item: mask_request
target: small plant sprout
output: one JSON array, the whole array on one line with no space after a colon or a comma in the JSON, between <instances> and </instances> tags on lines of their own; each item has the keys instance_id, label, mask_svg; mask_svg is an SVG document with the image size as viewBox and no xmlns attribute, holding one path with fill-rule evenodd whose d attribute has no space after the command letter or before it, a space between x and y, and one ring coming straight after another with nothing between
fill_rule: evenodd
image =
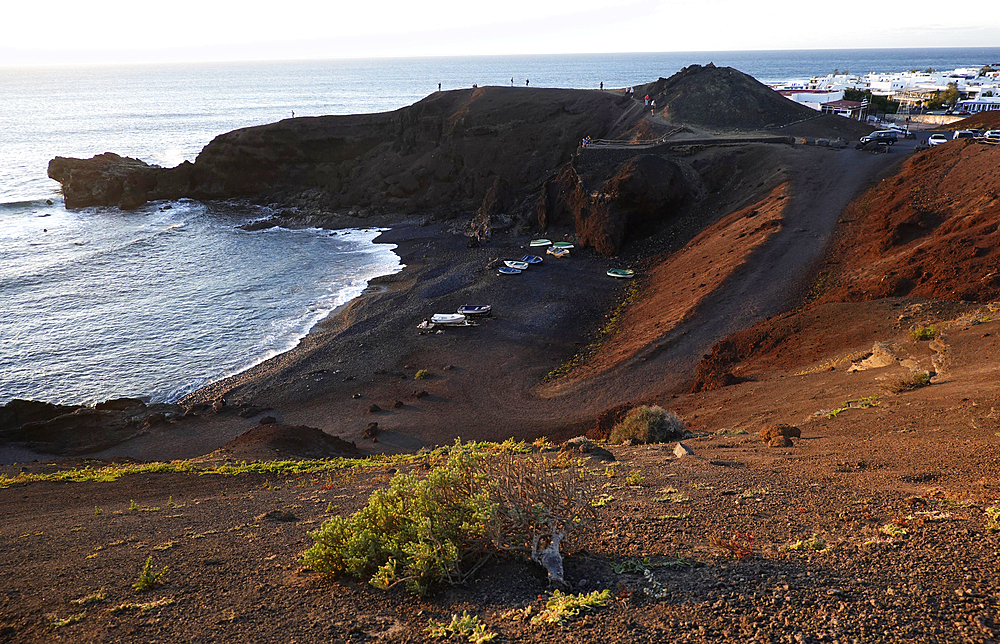
<instances>
[{"instance_id":1,"label":"small plant sprout","mask_svg":"<svg viewBox=\"0 0 1000 644\"><path fill-rule=\"evenodd\" d=\"M637 469L632 469L628 474L626 478L628 485L636 487L641 485L645 479L645 476Z\"/></svg>"},{"instance_id":2,"label":"small plant sprout","mask_svg":"<svg viewBox=\"0 0 1000 644\"><path fill-rule=\"evenodd\" d=\"M530 620L532 624L556 624L563 625L578 618L581 613L592 612L607 605L610 600L610 591L606 589L602 591L594 591L588 594L575 595L562 593L556 589L545 603L545 608Z\"/></svg>"},{"instance_id":3,"label":"small plant sprout","mask_svg":"<svg viewBox=\"0 0 1000 644\"><path fill-rule=\"evenodd\" d=\"M617 470L615 465L609 465L605 467L604 476L608 478L615 478L617 475Z\"/></svg>"},{"instance_id":4,"label":"small plant sprout","mask_svg":"<svg viewBox=\"0 0 1000 644\"><path fill-rule=\"evenodd\" d=\"M103 514L103 510L99 507L95 506L94 512L95 516L99 516Z\"/></svg>"},{"instance_id":5,"label":"small plant sprout","mask_svg":"<svg viewBox=\"0 0 1000 644\"><path fill-rule=\"evenodd\" d=\"M86 616L86 610L78 614L72 615L64 619L55 621L50 624L53 628L61 628L82 621Z\"/></svg>"},{"instance_id":6,"label":"small plant sprout","mask_svg":"<svg viewBox=\"0 0 1000 644\"><path fill-rule=\"evenodd\" d=\"M110 608L111 614L128 611L137 610L142 612L146 612L154 609L172 605L176 603L176 599L169 597L143 603L126 602Z\"/></svg>"},{"instance_id":7,"label":"small plant sprout","mask_svg":"<svg viewBox=\"0 0 1000 644\"><path fill-rule=\"evenodd\" d=\"M453 615L449 624L432 620L427 621L429 626L425 629L429 637L433 639L458 637L467 638L470 643L477 644L493 641L499 634L486 631L486 627L479 620L478 616L471 616L464 610L462 615Z\"/></svg>"},{"instance_id":8,"label":"small plant sprout","mask_svg":"<svg viewBox=\"0 0 1000 644\"><path fill-rule=\"evenodd\" d=\"M985 508L986 520L986 528L990 531L1000 531L1000 506L993 506Z\"/></svg>"},{"instance_id":9,"label":"small plant sprout","mask_svg":"<svg viewBox=\"0 0 1000 644\"><path fill-rule=\"evenodd\" d=\"M414 380L422 380L430 377L430 372L425 369L421 369L416 372L414 376Z\"/></svg>"},{"instance_id":10,"label":"small plant sprout","mask_svg":"<svg viewBox=\"0 0 1000 644\"><path fill-rule=\"evenodd\" d=\"M610 502L615 500L615 497L607 494L602 494L592 499L590 503L592 507L604 507Z\"/></svg>"},{"instance_id":11,"label":"small plant sprout","mask_svg":"<svg viewBox=\"0 0 1000 644\"><path fill-rule=\"evenodd\" d=\"M801 539L793 543L787 545L783 548L788 551L804 551L827 552L832 549L824 539L815 534L806 539Z\"/></svg>"},{"instance_id":12,"label":"small plant sprout","mask_svg":"<svg viewBox=\"0 0 1000 644\"><path fill-rule=\"evenodd\" d=\"M635 573L643 573L651 568L655 565L650 562L649 556L642 559L629 559L622 562L612 562L610 565L616 574Z\"/></svg>"},{"instance_id":13,"label":"small plant sprout","mask_svg":"<svg viewBox=\"0 0 1000 644\"><path fill-rule=\"evenodd\" d=\"M142 593L151 590L161 583L161 580L169 568L165 567L160 571L155 573L152 562L152 556L149 556L146 561L140 574L137 581L133 584L133 588L138 592Z\"/></svg>"},{"instance_id":14,"label":"small plant sprout","mask_svg":"<svg viewBox=\"0 0 1000 644\"><path fill-rule=\"evenodd\" d=\"M130 500L129 508L129 511L137 511L141 508L135 500Z\"/></svg>"},{"instance_id":15,"label":"small plant sprout","mask_svg":"<svg viewBox=\"0 0 1000 644\"><path fill-rule=\"evenodd\" d=\"M752 555L753 551L754 537L752 532L749 531L745 532L735 532L730 539L713 536L709 537L709 543L713 547L723 551L729 556L739 559Z\"/></svg>"},{"instance_id":16,"label":"small plant sprout","mask_svg":"<svg viewBox=\"0 0 1000 644\"><path fill-rule=\"evenodd\" d=\"M70 603L77 605L84 605L86 604L105 600L106 597L104 589L102 588L86 596L76 599L70 600Z\"/></svg>"},{"instance_id":17,"label":"small plant sprout","mask_svg":"<svg viewBox=\"0 0 1000 644\"><path fill-rule=\"evenodd\" d=\"M540 451L547 451L555 448L555 444L551 441L545 436L537 438L532 442L532 447Z\"/></svg>"}]
</instances>

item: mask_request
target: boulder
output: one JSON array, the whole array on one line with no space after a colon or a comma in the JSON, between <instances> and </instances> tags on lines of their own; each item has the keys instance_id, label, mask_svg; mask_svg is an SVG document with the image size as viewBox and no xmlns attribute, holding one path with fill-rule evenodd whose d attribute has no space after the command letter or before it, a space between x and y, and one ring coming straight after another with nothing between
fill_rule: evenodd
<instances>
[{"instance_id":1,"label":"boulder","mask_svg":"<svg viewBox=\"0 0 1000 644\"><path fill-rule=\"evenodd\" d=\"M802 435L800 429L794 426L786 424L771 424L763 427L759 432L760 439L764 442L771 442L776 438L784 438L789 439L793 437L798 438Z\"/></svg>"}]
</instances>

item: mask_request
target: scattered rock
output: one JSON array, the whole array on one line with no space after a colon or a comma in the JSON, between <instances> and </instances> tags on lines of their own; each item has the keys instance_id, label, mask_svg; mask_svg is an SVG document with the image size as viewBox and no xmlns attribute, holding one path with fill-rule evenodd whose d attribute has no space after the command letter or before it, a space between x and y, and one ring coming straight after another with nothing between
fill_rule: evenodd
<instances>
[{"instance_id":1,"label":"scattered rock","mask_svg":"<svg viewBox=\"0 0 1000 644\"><path fill-rule=\"evenodd\" d=\"M616 459L613 453L593 442L585 436L580 436L570 439L561 445L560 452L578 452L600 461L615 461Z\"/></svg>"},{"instance_id":2,"label":"scattered rock","mask_svg":"<svg viewBox=\"0 0 1000 644\"><path fill-rule=\"evenodd\" d=\"M263 520L278 522L295 522L300 519L290 512L281 510L272 510L272 511L256 516L254 521L265 521Z\"/></svg>"},{"instance_id":3,"label":"scattered rock","mask_svg":"<svg viewBox=\"0 0 1000 644\"><path fill-rule=\"evenodd\" d=\"M394 403L394 408L399 409L405 407L404 403L400 400L396 400Z\"/></svg>"},{"instance_id":4,"label":"scattered rock","mask_svg":"<svg viewBox=\"0 0 1000 644\"><path fill-rule=\"evenodd\" d=\"M419 391L415 391L412 395L413 398L420 399L429 396L429 393L425 390L421 390Z\"/></svg>"},{"instance_id":5,"label":"scattered rock","mask_svg":"<svg viewBox=\"0 0 1000 644\"><path fill-rule=\"evenodd\" d=\"M896 364L898 360L893 351L891 345L885 342L878 341L873 344L871 353L863 359L855 362L851 366L847 372L854 372L889 366Z\"/></svg>"},{"instance_id":6,"label":"scattered rock","mask_svg":"<svg viewBox=\"0 0 1000 644\"><path fill-rule=\"evenodd\" d=\"M269 415L262 417L259 421L259 425L269 425L277 423L277 419L274 417Z\"/></svg>"},{"instance_id":7,"label":"scattered rock","mask_svg":"<svg viewBox=\"0 0 1000 644\"><path fill-rule=\"evenodd\" d=\"M378 434L379 430L377 422L370 422L367 426L362 435L365 438L374 438Z\"/></svg>"},{"instance_id":8,"label":"scattered rock","mask_svg":"<svg viewBox=\"0 0 1000 644\"><path fill-rule=\"evenodd\" d=\"M759 433L761 441L766 442L771 442L775 437L793 438L798 438L802 435L800 429L794 426L786 424L773 424L764 426Z\"/></svg>"},{"instance_id":9,"label":"scattered rock","mask_svg":"<svg viewBox=\"0 0 1000 644\"><path fill-rule=\"evenodd\" d=\"M371 413L377 413L382 411L381 407L377 406L379 405L373 403L369 408L368 411Z\"/></svg>"},{"instance_id":10,"label":"scattered rock","mask_svg":"<svg viewBox=\"0 0 1000 644\"><path fill-rule=\"evenodd\" d=\"M674 456L678 458L694 455L694 451L683 443L679 442L675 447L673 451Z\"/></svg>"},{"instance_id":11,"label":"scattered rock","mask_svg":"<svg viewBox=\"0 0 1000 644\"><path fill-rule=\"evenodd\" d=\"M793 443L789 437L779 435L774 437L769 440L768 446L774 448L789 447L793 446Z\"/></svg>"}]
</instances>

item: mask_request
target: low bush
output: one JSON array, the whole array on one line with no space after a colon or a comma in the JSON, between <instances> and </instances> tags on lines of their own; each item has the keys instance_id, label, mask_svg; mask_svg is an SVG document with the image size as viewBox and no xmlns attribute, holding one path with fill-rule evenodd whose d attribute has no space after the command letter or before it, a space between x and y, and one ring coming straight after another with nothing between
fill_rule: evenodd
<instances>
[{"instance_id":1,"label":"low bush","mask_svg":"<svg viewBox=\"0 0 1000 644\"><path fill-rule=\"evenodd\" d=\"M887 382L882 386L891 393L901 393L930 385L931 375L927 372L916 372Z\"/></svg>"},{"instance_id":2,"label":"low bush","mask_svg":"<svg viewBox=\"0 0 1000 644\"><path fill-rule=\"evenodd\" d=\"M384 589L403 583L409 592L423 596L437 583L459 584L469 577L492 555L506 551L528 552L534 561L545 567L554 583L563 583L560 544L570 532L578 532L594 524L589 490L570 472L548 467L548 461L519 458L512 454L490 454L474 445L457 443L448 450L447 460L431 470L423 480L413 474L397 474L386 489L373 492L366 507L349 517L335 516L310 535L316 543L303 555L303 562L312 569L327 576L350 575Z\"/></svg>"},{"instance_id":3,"label":"low bush","mask_svg":"<svg viewBox=\"0 0 1000 644\"><path fill-rule=\"evenodd\" d=\"M936 328L932 326L918 326L910 329L910 336L915 341L926 341L933 340L936 336L938 332Z\"/></svg>"},{"instance_id":4,"label":"low bush","mask_svg":"<svg viewBox=\"0 0 1000 644\"><path fill-rule=\"evenodd\" d=\"M632 409L626 414L625 418L612 429L609 438L610 443L617 444L633 440L639 443L661 443L682 438L686 426L682 419L672 412L663 409L657 406L641 406Z\"/></svg>"}]
</instances>

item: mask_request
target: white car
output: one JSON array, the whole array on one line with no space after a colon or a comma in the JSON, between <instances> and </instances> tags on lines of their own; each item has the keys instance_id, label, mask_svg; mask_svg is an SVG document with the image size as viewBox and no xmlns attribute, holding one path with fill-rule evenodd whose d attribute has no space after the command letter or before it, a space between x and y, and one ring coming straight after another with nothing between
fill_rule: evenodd
<instances>
[{"instance_id":1,"label":"white car","mask_svg":"<svg viewBox=\"0 0 1000 644\"><path fill-rule=\"evenodd\" d=\"M935 146L946 142L951 140L946 134L937 133L929 136L926 143L930 146Z\"/></svg>"},{"instance_id":2,"label":"white car","mask_svg":"<svg viewBox=\"0 0 1000 644\"><path fill-rule=\"evenodd\" d=\"M990 139L1000 140L1000 130L990 130L985 132L984 137Z\"/></svg>"}]
</instances>

